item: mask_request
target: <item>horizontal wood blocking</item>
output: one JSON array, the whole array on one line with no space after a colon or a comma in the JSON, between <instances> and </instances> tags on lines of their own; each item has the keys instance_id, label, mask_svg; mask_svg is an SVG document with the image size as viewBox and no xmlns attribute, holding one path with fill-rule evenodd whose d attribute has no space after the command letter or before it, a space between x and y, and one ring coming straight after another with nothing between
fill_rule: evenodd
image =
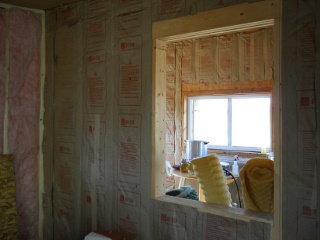
<instances>
[{"instance_id":1,"label":"horizontal wood blocking","mask_svg":"<svg viewBox=\"0 0 320 240\"><path fill-rule=\"evenodd\" d=\"M203 95L207 93L208 95L219 94L227 94L242 93L246 93L269 92L273 90L274 80L265 80L261 81L249 81L227 82L218 82L210 83L188 84L182 84L182 93L190 96Z\"/></svg>"},{"instance_id":2,"label":"horizontal wood blocking","mask_svg":"<svg viewBox=\"0 0 320 240\"><path fill-rule=\"evenodd\" d=\"M213 32L226 32L233 31L231 26L236 26L235 28L241 31L240 29L246 29L254 27L274 25L268 20L279 18L280 13L279 9L279 0L265 0L256 2L237 4L233 6L210 10L192 15L185 16L168 20L165 20L153 23L153 27L152 34L154 39L161 39L169 41L174 41L181 39L192 38L196 33L198 37L211 35L210 34L211 29L217 29ZM254 26L256 22L260 22L255 26Z\"/></svg>"}]
</instances>

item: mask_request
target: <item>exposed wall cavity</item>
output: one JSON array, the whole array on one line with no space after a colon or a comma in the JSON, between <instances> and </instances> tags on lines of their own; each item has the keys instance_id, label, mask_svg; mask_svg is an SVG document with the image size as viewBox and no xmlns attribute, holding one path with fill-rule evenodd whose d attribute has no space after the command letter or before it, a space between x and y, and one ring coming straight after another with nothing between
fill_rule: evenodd
<instances>
[{"instance_id":1,"label":"exposed wall cavity","mask_svg":"<svg viewBox=\"0 0 320 240\"><path fill-rule=\"evenodd\" d=\"M43 203L45 202L44 235L48 238L66 236L71 239L83 236L92 230L99 229L122 231L128 239L160 239L181 236L204 239L215 234L212 230L219 221L220 236L225 239L234 235L235 229L239 229L238 239L247 239L249 234L252 238L270 239L270 224L238 221L223 216L219 217L195 212L193 208L180 207L176 204L154 202L151 198L152 150L151 141L152 135L150 122L152 105L152 36L151 25L154 21L171 19L238 4L248 4L247 1L174 1L160 0L151 2L147 0L115 1L98 0L86 0L52 9L46 13L47 61L47 90L53 101L46 101L46 109L54 108L53 114L48 111L45 116L47 129L45 133L46 144L52 141L54 148L45 153L44 171L49 177L44 187ZM294 1L284 0L280 26L283 32L281 59L282 82L279 103L281 109L282 133L277 133L283 137L282 146L277 146L277 150L283 149L276 161L283 163L285 171L278 173L285 180L283 184L285 208L291 206L281 212L284 224L280 224L285 235L293 239L316 236L318 216L311 200L315 193L313 181L319 181L314 169L318 160L316 153L318 148L314 147L309 151L306 146L317 146L316 138L317 134L315 114L314 94L316 61L315 35L316 1ZM273 73L261 60L261 73L269 75L266 77L261 75L260 80L270 79ZM250 4L265 3L269 6L280 5L279 1L250 1ZM244 79L251 79L252 73L241 72ZM293 225L297 232L289 231ZM199 235L204 228L206 233ZM51 185L54 190L52 196ZM169 232L161 236L162 232ZM245 12L241 16L246 17Z\"/></svg>"},{"instance_id":2,"label":"exposed wall cavity","mask_svg":"<svg viewBox=\"0 0 320 240\"><path fill-rule=\"evenodd\" d=\"M43 208L39 209L38 178L40 171L38 167L40 89L40 53L41 19L39 14L25 10L14 8L0 10L0 152L14 154L18 219L20 239L38 239L39 211L43 214L43 239L80 239L94 229L120 231L129 239L259 239L270 240L272 227L269 222L243 221L224 216L196 211L196 207L181 206L178 202L163 202L151 199L152 153L152 132L151 128L152 104L152 22L197 14L208 10L219 9L233 5L266 3L281 8L280 29L275 29L281 37L281 61L274 64L281 66L281 92L279 101L281 128L282 145L278 146L277 167L276 172L283 180L278 187L281 196L282 210L274 214L281 217L281 222L275 222L274 226L280 226L284 239L316 239L320 234L319 187L320 183L319 154L319 63L319 24L320 3L316 0L303 1L293 0L272 1L202 0L178 1L160 0L84 0L76 3L57 7L46 12L46 50L47 72L44 98L46 110L45 114L44 153L44 190L41 197ZM165 169L155 169L165 176ZM244 11L241 16L247 17Z\"/></svg>"},{"instance_id":3,"label":"exposed wall cavity","mask_svg":"<svg viewBox=\"0 0 320 240\"><path fill-rule=\"evenodd\" d=\"M0 41L1 43L0 52L0 128L1 137L0 144L1 147L0 152L13 154L15 167L16 189L16 194L19 234L20 239L38 239L39 206L38 189L38 178L39 122L40 96L40 52L41 30L41 19L40 14L15 8L5 9L0 9Z\"/></svg>"}]
</instances>

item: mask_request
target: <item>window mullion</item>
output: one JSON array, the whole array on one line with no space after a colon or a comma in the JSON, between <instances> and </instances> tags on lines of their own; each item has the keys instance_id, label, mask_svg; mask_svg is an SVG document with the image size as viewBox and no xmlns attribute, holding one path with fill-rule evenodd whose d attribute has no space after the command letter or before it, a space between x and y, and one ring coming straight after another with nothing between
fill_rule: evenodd
<instances>
[{"instance_id":1,"label":"window mullion","mask_svg":"<svg viewBox=\"0 0 320 240\"><path fill-rule=\"evenodd\" d=\"M228 146L232 147L232 100L230 96L228 99L228 108L227 112L228 116Z\"/></svg>"},{"instance_id":2,"label":"window mullion","mask_svg":"<svg viewBox=\"0 0 320 240\"><path fill-rule=\"evenodd\" d=\"M194 99L190 98L188 102L189 106L189 108L188 108L190 112L189 114L188 112L188 139L194 139Z\"/></svg>"}]
</instances>

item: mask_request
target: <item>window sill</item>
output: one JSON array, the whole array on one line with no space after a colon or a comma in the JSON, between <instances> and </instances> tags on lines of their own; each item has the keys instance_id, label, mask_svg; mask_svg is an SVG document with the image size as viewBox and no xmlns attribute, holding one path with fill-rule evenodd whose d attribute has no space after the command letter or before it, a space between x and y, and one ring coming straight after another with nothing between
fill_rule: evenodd
<instances>
[{"instance_id":1,"label":"window sill","mask_svg":"<svg viewBox=\"0 0 320 240\"><path fill-rule=\"evenodd\" d=\"M240 208L223 206L224 205L209 204L204 202L181 198L164 195L155 199L158 201L175 204L183 205L189 207L196 208L199 212L211 214L230 218L249 222L250 221L256 221L271 224L269 225L273 226L273 214L271 213L258 212L244 209Z\"/></svg>"},{"instance_id":2,"label":"window sill","mask_svg":"<svg viewBox=\"0 0 320 240\"><path fill-rule=\"evenodd\" d=\"M212 154L214 153L218 155L229 155L231 157L235 156L233 155L237 155L241 158L245 158L262 157L268 157L268 154L266 153L252 152L236 151L226 150L216 149L212 149L208 148L207 150L208 154Z\"/></svg>"},{"instance_id":3,"label":"window sill","mask_svg":"<svg viewBox=\"0 0 320 240\"><path fill-rule=\"evenodd\" d=\"M216 150L210 149L207 150L208 155L212 154L216 154L220 161L220 162L224 162L229 163L229 166L225 168L230 171L232 170L232 166L234 162L234 156L237 155L239 156L238 164L239 166L239 171L244 166L246 162L252 158L260 157L264 158L268 158L268 154L259 153L251 152L240 152L230 151L220 150L214 149Z\"/></svg>"}]
</instances>

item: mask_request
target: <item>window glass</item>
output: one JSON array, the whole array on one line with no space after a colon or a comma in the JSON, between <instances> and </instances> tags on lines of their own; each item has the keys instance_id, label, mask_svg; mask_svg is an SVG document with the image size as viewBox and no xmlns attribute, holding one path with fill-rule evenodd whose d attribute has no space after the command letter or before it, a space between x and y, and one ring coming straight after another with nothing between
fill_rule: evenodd
<instances>
[{"instance_id":1,"label":"window glass","mask_svg":"<svg viewBox=\"0 0 320 240\"><path fill-rule=\"evenodd\" d=\"M193 128L194 132L194 140L203 140L208 141L212 145L228 145L228 99L195 99L194 102Z\"/></svg>"},{"instance_id":2,"label":"window glass","mask_svg":"<svg viewBox=\"0 0 320 240\"><path fill-rule=\"evenodd\" d=\"M270 98L232 98L232 146L258 147L263 147L270 148L270 118Z\"/></svg>"},{"instance_id":3,"label":"window glass","mask_svg":"<svg viewBox=\"0 0 320 240\"><path fill-rule=\"evenodd\" d=\"M256 94L254 95L236 95L214 96L205 96L189 97L188 138L195 140L200 140L209 141L209 147L221 149L245 150L260 151L261 147L269 149L271 144L271 125L270 96L265 94L261 95Z\"/></svg>"}]
</instances>

